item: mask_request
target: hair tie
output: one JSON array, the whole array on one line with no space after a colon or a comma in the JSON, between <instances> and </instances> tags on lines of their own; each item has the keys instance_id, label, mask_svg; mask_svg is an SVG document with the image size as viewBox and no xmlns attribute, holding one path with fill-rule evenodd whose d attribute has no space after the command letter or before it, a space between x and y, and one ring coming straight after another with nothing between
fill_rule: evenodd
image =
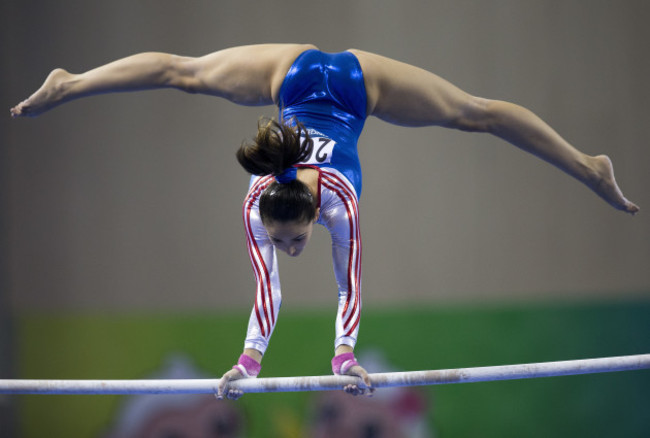
<instances>
[{"instance_id":1,"label":"hair tie","mask_svg":"<svg viewBox=\"0 0 650 438\"><path fill-rule=\"evenodd\" d=\"M276 175L275 176L276 181L281 184L287 184L297 179L297 168L293 167L288 167L290 168L287 168L282 172Z\"/></svg>"}]
</instances>

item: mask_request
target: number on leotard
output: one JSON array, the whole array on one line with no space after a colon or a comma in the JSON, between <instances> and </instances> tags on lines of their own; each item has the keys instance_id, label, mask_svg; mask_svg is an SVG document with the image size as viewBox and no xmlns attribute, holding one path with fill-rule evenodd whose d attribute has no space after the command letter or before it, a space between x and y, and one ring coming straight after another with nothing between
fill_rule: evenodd
<instances>
[{"instance_id":1,"label":"number on leotard","mask_svg":"<svg viewBox=\"0 0 650 438\"><path fill-rule=\"evenodd\" d=\"M307 158L300 163L307 164L317 164L330 163L332 158L333 149L336 144L333 140L325 137L311 137L306 150Z\"/></svg>"},{"instance_id":2,"label":"number on leotard","mask_svg":"<svg viewBox=\"0 0 650 438\"><path fill-rule=\"evenodd\" d=\"M327 145L333 140L326 138L318 138L317 140L321 143L315 155L317 162L322 163L326 161L329 156L331 152L331 148L329 148L329 152L325 152L326 148L327 150Z\"/></svg>"}]
</instances>

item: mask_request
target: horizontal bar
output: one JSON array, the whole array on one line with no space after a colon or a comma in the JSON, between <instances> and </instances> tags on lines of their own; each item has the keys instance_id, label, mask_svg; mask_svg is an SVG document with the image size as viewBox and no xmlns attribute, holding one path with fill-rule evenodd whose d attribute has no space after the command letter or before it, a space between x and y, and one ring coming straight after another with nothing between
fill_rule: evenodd
<instances>
[{"instance_id":1,"label":"horizontal bar","mask_svg":"<svg viewBox=\"0 0 650 438\"><path fill-rule=\"evenodd\" d=\"M637 370L650 368L650 354L602 358L510 365L440 370L382 373L370 374L374 388L431 385L525 379ZM10 380L0 380L0 394L146 394L215 393L220 379L121 380ZM356 377L331 375L325 376L286 377L245 379L231 382L230 386L246 393L313 391L338 390L349 384L359 384L360 380Z\"/></svg>"}]
</instances>

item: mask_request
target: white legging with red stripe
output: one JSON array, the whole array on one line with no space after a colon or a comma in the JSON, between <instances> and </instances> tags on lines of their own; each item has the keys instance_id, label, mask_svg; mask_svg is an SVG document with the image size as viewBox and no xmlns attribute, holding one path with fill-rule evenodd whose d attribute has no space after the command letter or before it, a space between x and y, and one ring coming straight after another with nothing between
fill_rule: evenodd
<instances>
[{"instance_id":1,"label":"white legging with red stripe","mask_svg":"<svg viewBox=\"0 0 650 438\"><path fill-rule=\"evenodd\" d=\"M354 347L359 327L361 304L361 239L359 226L358 201L354 188L342 174L333 168L320 168L320 216L317 222L327 228L332 238L332 255L335 275L338 286L338 309L335 326L336 330L335 347L345 344ZM245 348L254 348L264 353L267 347L276 322L281 302L281 289L278 270L276 251L268 236L260 218L258 202L261 194L274 180L272 176L254 177L243 206L243 218L246 232L248 251L252 263L257 285L256 295L248 326Z\"/></svg>"}]
</instances>

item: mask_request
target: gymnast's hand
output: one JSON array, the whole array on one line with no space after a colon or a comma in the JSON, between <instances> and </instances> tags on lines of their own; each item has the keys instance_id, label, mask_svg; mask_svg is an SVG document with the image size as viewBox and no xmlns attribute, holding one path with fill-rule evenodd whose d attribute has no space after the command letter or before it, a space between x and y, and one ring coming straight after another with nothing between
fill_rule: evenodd
<instances>
[{"instance_id":1,"label":"gymnast's hand","mask_svg":"<svg viewBox=\"0 0 650 438\"><path fill-rule=\"evenodd\" d=\"M334 358L332 360L332 370L335 375L347 375L357 377L363 381L363 385L353 384L346 385L343 389L346 393L356 396L366 394L372 397L374 390L369 375L365 369L359 365L354 356L352 347L345 345L340 345L336 350Z\"/></svg>"},{"instance_id":2,"label":"gymnast's hand","mask_svg":"<svg viewBox=\"0 0 650 438\"><path fill-rule=\"evenodd\" d=\"M352 384L344 386L344 391L349 394L356 396L365 394L369 397L373 396L375 389L372 385L369 375L365 369L359 365L354 365L344 374L361 378L363 382L365 387L361 387L356 384Z\"/></svg>"},{"instance_id":3,"label":"gymnast's hand","mask_svg":"<svg viewBox=\"0 0 650 438\"><path fill-rule=\"evenodd\" d=\"M232 388L228 388L230 381L239 379L256 377L261 370L261 362L263 355L261 351L246 348L239 358L237 364L223 375L218 386L216 395L217 399L223 399L225 397L229 399L235 400L239 398L243 395L243 391Z\"/></svg>"},{"instance_id":4,"label":"gymnast's hand","mask_svg":"<svg viewBox=\"0 0 650 438\"><path fill-rule=\"evenodd\" d=\"M244 378L243 374L237 369L233 368L225 373L221 378L219 383L218 390L216 396L217 399L222 400L224 397L232 400L236 400L243 395L243 391L233 388L229 388L229 382L234 380L238 380Z\"/></svg>"}]
</instances>

